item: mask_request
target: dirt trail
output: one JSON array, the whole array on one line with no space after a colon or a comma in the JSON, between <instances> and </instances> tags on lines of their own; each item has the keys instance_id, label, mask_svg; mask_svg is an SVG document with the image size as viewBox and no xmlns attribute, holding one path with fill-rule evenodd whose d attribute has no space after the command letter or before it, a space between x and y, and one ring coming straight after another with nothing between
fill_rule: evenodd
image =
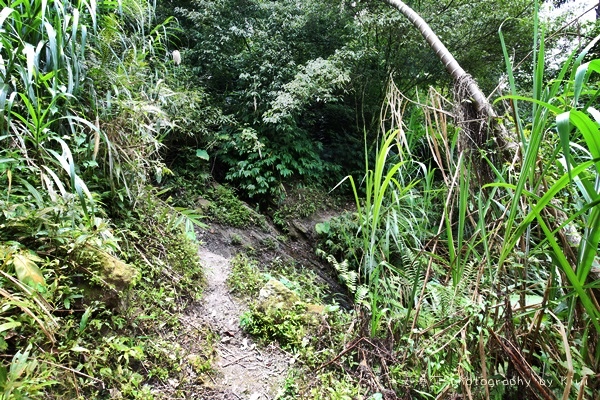
<instances>
[{"instance_id":1,"label":"dirt trail","mask_svg":"<svg viewBox=\"0 0 600 400\"><path fill-rule=\"evenodd\" d=\"M179 317L181 325L178 329L165 332L163 340L173 343L173 350L166 357L179 360L181 370L177 378L156 381L152 390L159 398L197 400L266 400L275 399L285 380L289 367L294 361L293 356L282 351L275 343L266 347L258 347L251 337L245 334L239 326L240 317L249 307L231 294L226 282L232 268L229 260L238 252L251 252L260 264L268 265L273 260L279 258L310 268L317 274L320 284L327 284L341 305L345 303L344 290L333 276L329 265L314 255L314 223L328 219L331 214L323 213L301 221L294 221L290 227L289 240L280 241L281 233L267 221L264 226L241 229L212 224L208 229L198 229L197 235L202 244L199 249L199 256L205 270L206 282L202 299L191 304ZM210 366L211 370L207 372L205 366Z\"/></svg>"},{"instance_id":2,"label":"dirt trail","mask_svg":"<svg viewBox=\"0 0 600 400\"><path fill-rule=\"evenodd\" d=\"M226 280L231 270L229 259L212 252L205 247L201 247L199 252L202 263L206 269L207 284L203 300L196 306L188 310L186 317L192 320L202 320L220 335L221 340L216 347L217 357L213 365L216 371L213 375L212 386L208 399L263 400L274 399L285 378L290 357L273 345L259 349L252 339L242 331L239 325L240 316L247 308L241 301L230 295Z\"/></svg>"}]
</instances>

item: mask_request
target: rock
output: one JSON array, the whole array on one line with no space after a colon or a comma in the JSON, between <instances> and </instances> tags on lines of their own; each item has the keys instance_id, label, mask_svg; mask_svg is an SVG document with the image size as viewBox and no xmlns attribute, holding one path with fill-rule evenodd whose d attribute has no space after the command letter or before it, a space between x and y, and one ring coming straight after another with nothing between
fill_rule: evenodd
<instances>
[{"instance_id":1,"label":"rock","mask_svg":"<svg viewBox=\"0 0 600 400\"><path fill-rule=\"evenodd\" d=\"M260 289L257 305L257 309L267 313L273 309L290 310L294 308L296 304L301 303L299 296L276 279L271 279Z\"/></svg>"},{"instance_id":2,"label":"rock","mask_svg":"<svg viewBox=\"0 0 600 400\"><path fill-rule=\"evenodd\" d=\"M201 197L197 199L196 203L198 206L202 211L206 211L209 210L210 206L211 206L212 202L208 200Z\"/></svg>"},{"instance_id":3,"label":"rock","mask_svg":"<svg viewBox=\"0 0 600 400\"><path fill-rule=\"evenodd\" d=\"M292 224L297 231L303 235L303 237L308 238L308 234L310 230L305 226L303 225L301 221L294 220L293 222L292 220Z\"/></svg>"},{"instance_id":4,"label":"rock","mask_svg":"<svg viewBox=\"0 0 600 400\"><path fill-rule=\"evenodd\" d=\"M129 288L135 281L139 275L139 271L137 269L114 256L99 249L93 248L99 262L99 271L103 280L112 285L118 290L123 290Z\"/></svg>"},{"instance_id":5,"label":"rock","mask_svg":"<svg viewBox=\"0 0 600 400\"><path fill-rule=\"evenodd\" d=\"M310 303L306 305L307 307L307 312L312 314L316 314L320 315L325 313L325 307L324 305L316 304L310 304Z\"/></svg>"},{"instance_id":6,"label":"rock","mask_svg":"<svg viewBox=\"0 0 600 400\"><path fill-rule=\"evenodd\" d=\"M288 288L282 283L275 279L270 279L263 287L260 291L257 303L257 310L269 314L276 310L293 311L297 306L304 307L306 311L305 320L307 324L314 324L318 322L317 315L321 315L325 313L325 306L323 305L303 302L297 294Z\"/></svg>"},{"instance_id":7,"label":"rock","mask_svg":"<svg viewBox=\"0 0 600 400\"><path fill-rule=\"evenodd\" d=\"M84 283L81 284L84 290L86 301L90 301L99 300L105 303L107 308L114 309L124 306L120 301L122 298L120 294L131 287L140 276L140 272L134 267L126 263L114 256L96 247L89 245L85 245L75 249L75 256L79 264L87 268L100 278L102 284L92 283L94 284ZM106 285L110 289L106 291Z\"/></svg>"}]
</instances>

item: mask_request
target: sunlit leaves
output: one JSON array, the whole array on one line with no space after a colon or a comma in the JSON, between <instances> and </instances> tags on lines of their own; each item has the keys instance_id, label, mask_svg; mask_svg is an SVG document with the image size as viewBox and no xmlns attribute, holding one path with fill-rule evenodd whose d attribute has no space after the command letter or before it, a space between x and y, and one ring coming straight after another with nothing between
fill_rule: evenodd
<instances>
[{"instance_id":1,"label":"sunlit leaves","mask_svg":"<svg viewBox=\"0 0 600 400\"><path fill-rule=\"evenodd\" d=\"M18 244L14 243L11 245L0 245L0 262L2 262L2 269L8 272L12 269L19 280L26 285L33 289L43 291L46 284L45 279L42 272L36 264L44 262L38 255L31 251L18 248Z\"/></svg>"},{"instance_id":2,"label":"sunlit leaves","mask_svg":"<svg viewBox=\"0 0 600 400\"><path fill-rule=\"evenodd\" d=\"M45 285L45 280L41 271L37 266L35 262L42 262L43 260L33 253L28 252L26 253L21 253L13 255L12 263L15 269L18 279L22 282L33 288L43 288Z\"/></svg>"},{"instance_id":3,"label":"sunlit leaves","mask_svg":"<svg viewBox=\"0 0 600 400\"><path fill-rule=\"evenodd\" d=\"M263 115L263 120L268 123L284 123L297 116L307 107L315 103L321 103L334 102L338 100L338 96L335 93L337 89L338 93L350 80L349 71L337 60L325 60L321 58L317 58L300 67L299 71L295 76L293 80L285 84L271 105L271 108Z\"/></svg>"},{"instance_id":4,"label":"sunlit leaves","mask_svg":"<svg viewBox=\"0 0 600 400\"><path fill-rule=\"evenodd\" d=\"M597 59L584 64L578 67L575 76L573 101L576 103L578 100L585 83L591 74L593 72L600 73L600 60Z\"/></svg>"}]
</instances>

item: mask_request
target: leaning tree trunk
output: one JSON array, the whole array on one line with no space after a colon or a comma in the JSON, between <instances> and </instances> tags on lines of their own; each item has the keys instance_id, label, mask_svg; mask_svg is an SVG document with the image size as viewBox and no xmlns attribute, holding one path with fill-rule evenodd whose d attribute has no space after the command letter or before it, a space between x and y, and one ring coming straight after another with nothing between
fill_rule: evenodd
<instances>
[{"instance_id":1,"label":"leaning tree trunk","mask_svg":"<svg viewBox=\"0 0 600 400\"><path fill-rule=\"evenodd\" d=\"M427 23L410 7L400 0L383 0L398 9L420 32L441 61L455 82L455 106L457 110L457 122L463 129L463 147L474 149L485 149L490 138L490 133L493 133L492 139L496 142L495 147L506 148L506 133L503 126L499 123L497 115L488 100L472 77L463 69ZM480 159L478 163L483 174L479 176L480 180L487 181L494 179L486 162Z\"/></svg>"}]
</instances>

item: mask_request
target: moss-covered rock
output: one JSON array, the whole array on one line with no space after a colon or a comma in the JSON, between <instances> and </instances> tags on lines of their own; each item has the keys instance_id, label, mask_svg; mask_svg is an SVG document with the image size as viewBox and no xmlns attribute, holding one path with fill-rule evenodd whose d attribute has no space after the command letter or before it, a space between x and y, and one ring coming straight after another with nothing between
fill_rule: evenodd
<instances>
[{"instance_id":1,"label":"moss-covered rock","mask_svg":"<svg viewBox=\"0 0 600 400\"><path fill-rule=\"evenodd\" d=\"M257 302L256 309L267 314L271 314L276 311L293 311L297 312L299 308L304 309L307 314L317 315L325 313L325 306L318 304L306 303L300 298L298 294L287 287L280 281L272 278L266 283L260 291Z\"/></svg>"},{"instance_id":2,"label":"moss-covered rock","mask_svg":"<svg viewBox=\"0 0 600 400\"><path fill-rule=\"evenodd\" d=\"M139 271L131 265L126 263L114 256L106 252L99 249L94 249L98 262L98 271L104 281L114 286L118 290L126 289L133 285L139 276Z\"/></svg>"},{"instance_id":3,"label":"moss-covered rock","mask_svg":"<svg viewBox=\"0 0 600 400\"><path fill-rule=\"evenodd\" d=\"M268 314L275 309L276 310L284 310L288 311L293 309L301 300L297 294L288 288L278 280L274 279L270 279L260 290L257 302L257 310L264 312Z\"/></svg>"},{"instance_id":4,"label":"moss-covered rock","mask_svg":"<svg viewBox=\"0 0 600 400\"><path fill-rule=\"evenodd\" d=\"M115 256L103 250L91 245L83 245L85 246L76 247L73 253L77 265L92 273L92 277L88 280L78 283L84 292L84 302L101 301L110 309L115 309L123 306L121 294L133 286L140 276L140 271L133 266L124 262Z\"/></svg>"}]
</instances>

